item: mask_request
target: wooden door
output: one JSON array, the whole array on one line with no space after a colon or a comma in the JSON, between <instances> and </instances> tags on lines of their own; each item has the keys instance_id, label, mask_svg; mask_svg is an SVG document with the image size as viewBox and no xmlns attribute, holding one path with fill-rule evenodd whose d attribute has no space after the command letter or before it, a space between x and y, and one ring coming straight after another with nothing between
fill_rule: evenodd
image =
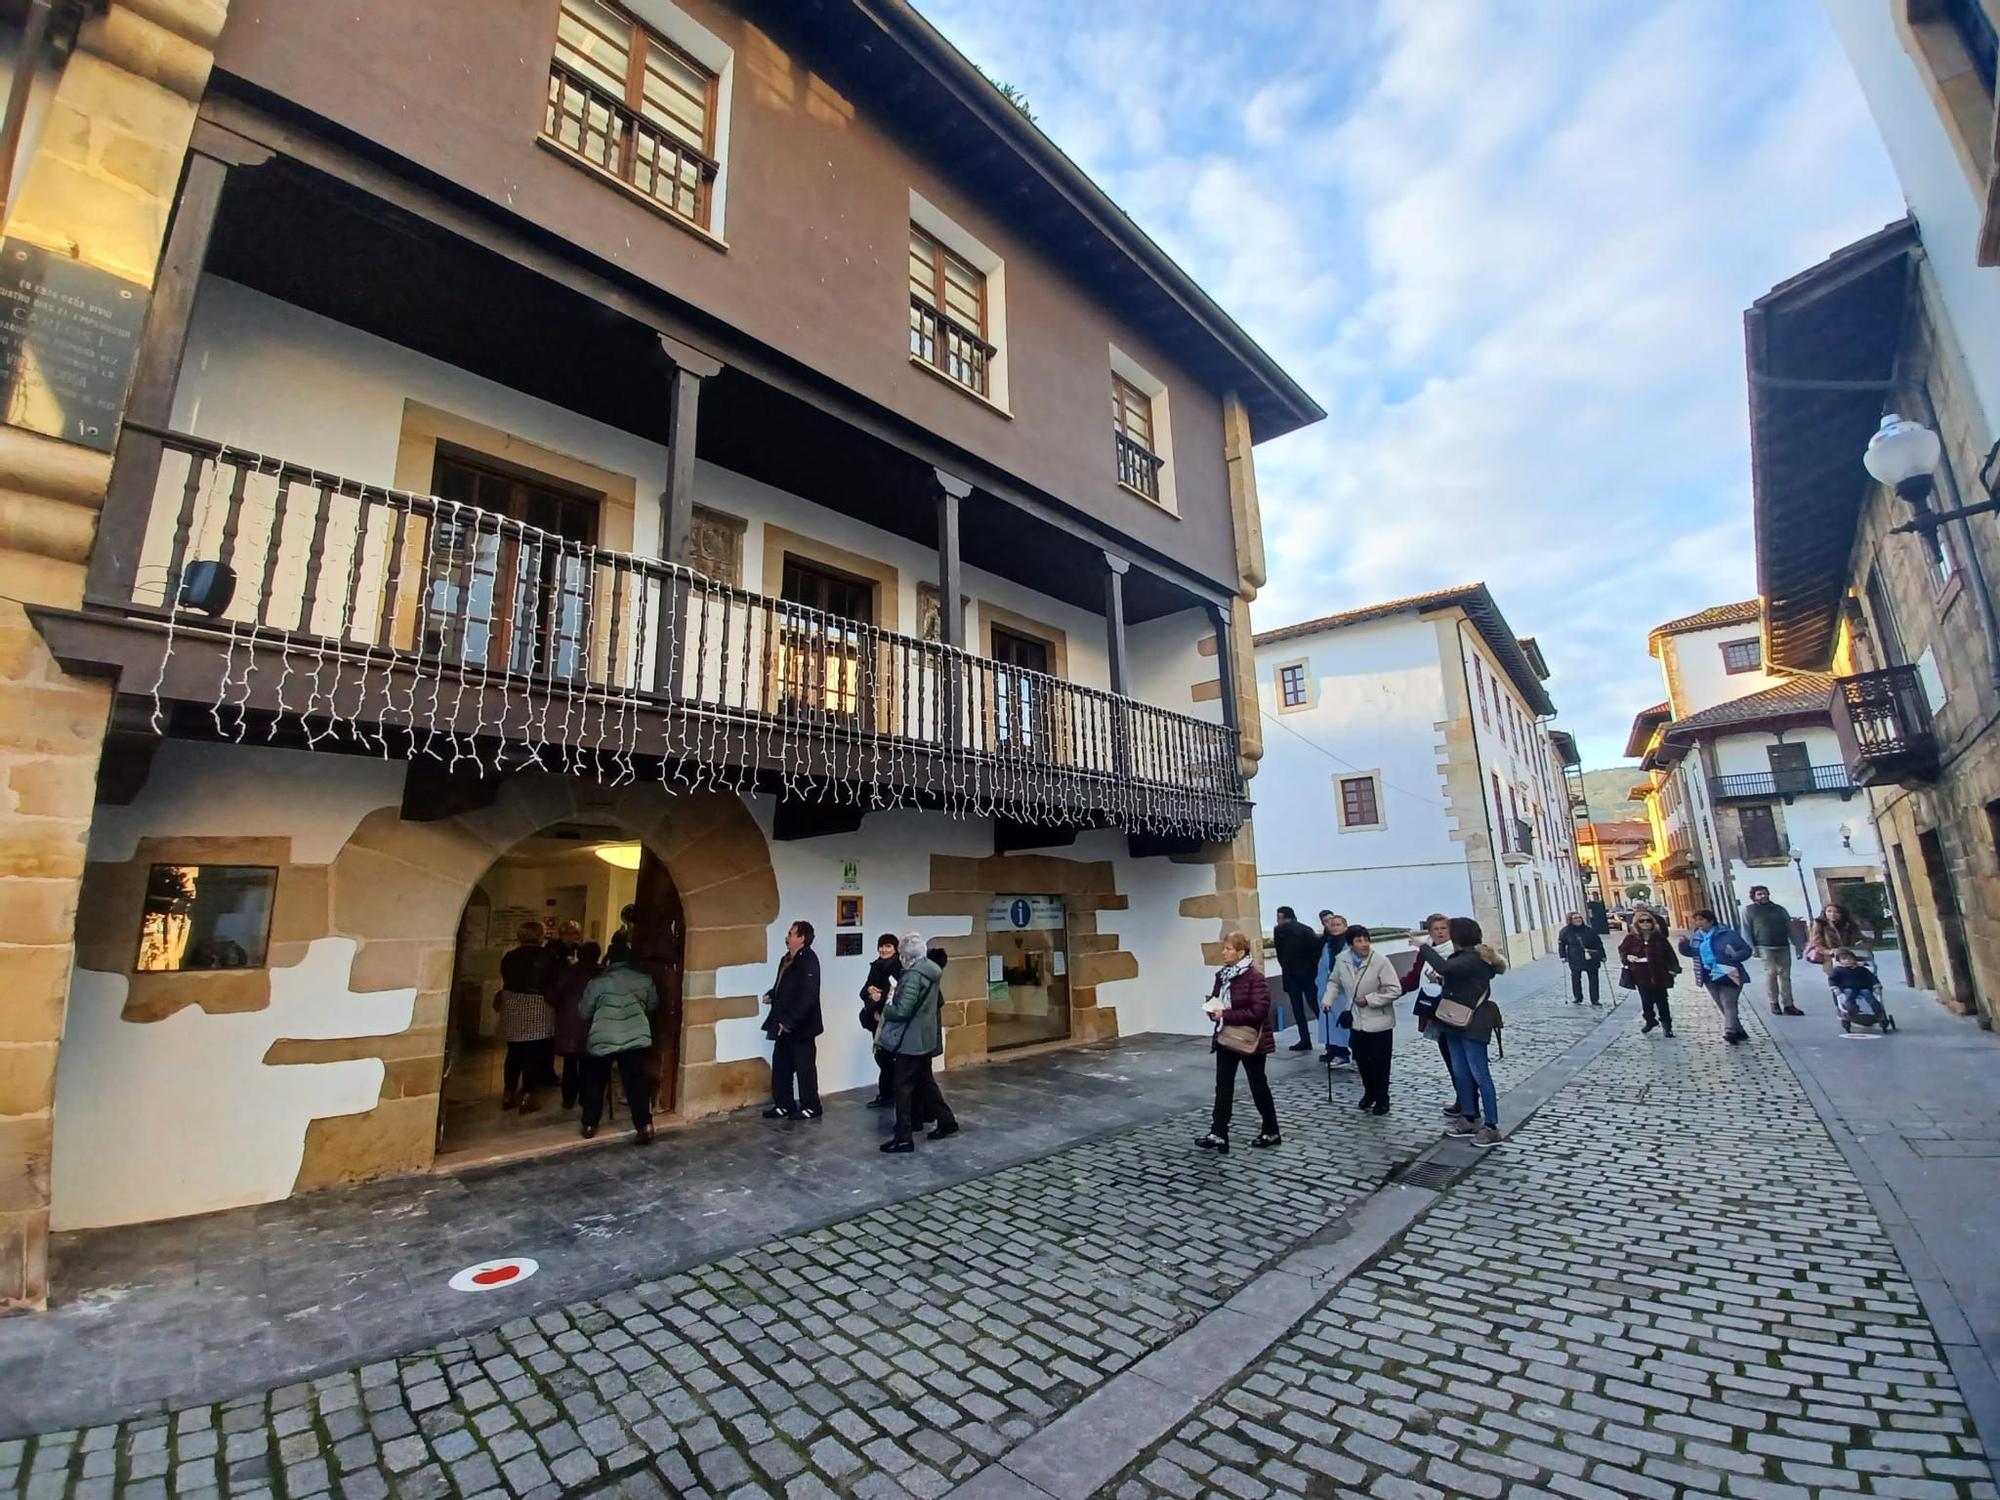
<instances>
[{"instance_id":1,"label":"wooden door","mask_svg":"<svg viewBox=\"0 0 2000 1500\"><path fill-rule=\"evenodd\" d=\"M1775 789L1779 795L1788 797L1812 790L1812 773L1810 768L1808 747L1801 743L1779 743L1767 747L1767 757L1774 776Z\"/></svg>"},{"instance_id":2,"label":"wooden door","mask_svg":"<svg viewBox=\"0 0 2000 1500\"><path fill-rule=\"evenodd\" d=\"M678 1069L683 1021L683 971L685 928L682 905L670 873L650 849L642 849L632 909L631 937L639 967L653 978L661 1000L653 1021L654 1045L652 1063L656 1105L662 1112L671 1112L677 1103Z\"/></svg>"}]
</instances>

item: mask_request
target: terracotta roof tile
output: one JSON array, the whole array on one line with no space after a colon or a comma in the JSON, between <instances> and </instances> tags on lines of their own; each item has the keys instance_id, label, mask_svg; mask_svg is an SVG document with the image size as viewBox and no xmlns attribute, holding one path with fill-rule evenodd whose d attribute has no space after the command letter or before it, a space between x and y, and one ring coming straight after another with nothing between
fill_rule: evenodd
<instances>
[{"instance_id":1,"label":"terracotta roof tile","mask_svg":"<svg viewBox=\"0 0 2000 1500\"><path fill-rule=\"evenodd\" d=\"M1834 676L1822 674L1803 674L1772 687L1709 708L1676 721L1667 729L1665 738L1687 742L1707 734L1741 725L1774 720L1830 714L1830 702L1835 683Z\"/></svg>"},{"instance_id":2,"label":"terracotta roof tile","mask_svg":"<svg viewBox=\"0 0 2000 1500\"><path fill-rule=\"evenodd\" d=\"M1649 634L1654 636L1695 631L1721 626L1759 622L1761 615L1761 600L1754 598L1741 602L1711 607L1654 627Z\"/></svg>"}]
</instances>

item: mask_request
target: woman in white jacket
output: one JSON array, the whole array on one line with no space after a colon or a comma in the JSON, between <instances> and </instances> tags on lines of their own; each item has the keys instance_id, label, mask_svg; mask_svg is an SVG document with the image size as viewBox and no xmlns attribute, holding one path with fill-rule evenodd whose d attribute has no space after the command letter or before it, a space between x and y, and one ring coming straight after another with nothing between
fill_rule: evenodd
<instances>
[{"instance_id":1,"label":"woman in white jacket","mask_svg":"<svg viewBox=\"0 0 2000 1500\"><path fill-rule=\"evenodd\" d=\"M1382 1116L1389 1112L1388 1094L1395 1023L1395 1004L1402 992L1401 978L1386 957L1373 951L1371 934L1364 926L1347 927L1347 947L1333 962L1324 999L1329 1014L1351 1011L1350 1049L1365 1090L1356 1107Z\"/></svg>"}]
</instances>

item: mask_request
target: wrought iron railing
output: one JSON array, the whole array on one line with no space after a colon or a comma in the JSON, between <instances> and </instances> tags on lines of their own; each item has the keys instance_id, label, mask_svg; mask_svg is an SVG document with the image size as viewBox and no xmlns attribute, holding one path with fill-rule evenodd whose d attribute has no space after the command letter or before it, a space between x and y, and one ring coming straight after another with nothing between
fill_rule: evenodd
<instances>
[{"instance_id":1,"label":"wrought iron railing","mask_svg":"<svg viewBox=\"0 0 2000 1500\"><path fill-rule=\"evenodd\" d=\"M1121 431L1114 431L1119 481L1154 500L1159 499L1159 474L1165 460Z\"/></svg>"},{"instance_id":2,"label":"wrought iron railing","mask_svg":"<svg viewBox=\"0 0 2000 1500\"><path fill-rule=\"evenodd\" d=\"M1860 786L1907 777L1922 779L1936 771L1938 748L1928 701L1917 669L1908 664L1837 679L1830 704L1834 727L1850 777Z\"/></svg>"},{"instance_id":3,"label":"wrought iron railing","mask_svg":"<svg viewBox=\"0 0 2000 1500\"><path fill-rule=\"evenodd\" d=\"M998 348L984 339L978 332L940 312L932 304L913 294L911 298L910 354L982 396L989 396L990 362Z\"/></svg>"},{"instance_id":4,"label":"wrought iron railing","mask_svg":"<svg viewBox=\"0 0 2000 1500\"><path fill-rule=\"evenodd\" d=\"M135 427L166 451L131 608L225 648L215 699L218 727L241 726L252 703L251 674L267 672L258 706L314 736L365 723L381 749L507 766L613 767L621 780L657 763L661 774L730 779L777 775L788 793L885 805L945 805L961 812L1223 837L1247 816L1236 732L1223 726L724 584L682 566L608 550L453 501L384 488L182 434Z\"/></svg>"},{"instance_id":5,"label":"wrought iron railing","mask_svg":"<svg viewBox=\"0 0 2000 1500\"><path fill-rule=\"evenodd\" d=\"M543 134L546 139L623 182L677 216L706 229L711 191L719 164L699 150L640 115L560 61L552 61Z\"/></svg>"},{"instance_id":6,"label":"wrought iron railing","mask_svg":"<svg viewBox=\"0 0 2000 1500\"><path fill-rule=\"evenodd\" d=\"M1713 780L1713 793L1718 800L1769 797L1785 797L1818 792L1842 792L1854 789L1846 767L1838 765L1819 765L1783 770L1719 775Z\"/></svg>"}]
</instances>

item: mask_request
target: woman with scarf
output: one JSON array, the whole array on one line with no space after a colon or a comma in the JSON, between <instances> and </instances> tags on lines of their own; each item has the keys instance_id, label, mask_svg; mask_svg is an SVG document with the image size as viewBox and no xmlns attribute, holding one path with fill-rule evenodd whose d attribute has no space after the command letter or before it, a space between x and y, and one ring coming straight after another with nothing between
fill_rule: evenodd
<instances>
[{"instance_id":1,"label":"woman with scarf","mask_svg":"<svg viewBox=\"0 0 2000 1500\"><path fill-rule=\"evenodd\" d=\"M1402 981L1386 957L1373 950L1370 929L1357 925L1345 929L1346 951L1334 962L1329 992L1341 1010L1350 1013L1350 1044L1364 1089L1356 1107L1379 1116L1389 1113L1389 1083L1395 1022L1395 1004L1402 991Z\"/></svg>"},{"instance_id":2,"label":"woman with scarf","mask_svg":"<svg viewBox=\"0 0 2000 1500\"><path fill-rule=\"evenodd\" d=\"M1265 977L1251 960L1252 942L1244 932L1232 931L1222 939L1223 965L1218 969L1204 1010L1216 1029L1210 1044L1216 1059L1216 1092L1210 1131L1195 1143L1205 1149L1227 1152L1236 1076L1239 1066L1248 1078L1251 1095L1260 1116L1261 1131L1252 1144L1261 1148L1282 1144L1273 1096L1266 1076L1267 1060L1274 1050L1271 994Z\"/></svg>"},{"instance_id":3,"label":"woman with scarf","mask_svg":"<svg viewBox=\"0 0 2000 1500\"><path fill-rule=\"evenodd\" d=\"M1483 1148L1498 1145L1497 1100L1488 1054L1491 1037L1503 1024L1499 1009L1491 996L1491 980L1507 969L1506 959L1484 942L1482 928L1471 918L1449 918L1448 931L1454 951L1443 958L1427 943L1418 948L1420 962L1431 966L1440 978L1442 994L1431 1023L1441 1029L1456 1090L1456 1105L1446 1124L1446 1135L1470 1137L1472 1145Z\"/></svg>"}]
</instances>

